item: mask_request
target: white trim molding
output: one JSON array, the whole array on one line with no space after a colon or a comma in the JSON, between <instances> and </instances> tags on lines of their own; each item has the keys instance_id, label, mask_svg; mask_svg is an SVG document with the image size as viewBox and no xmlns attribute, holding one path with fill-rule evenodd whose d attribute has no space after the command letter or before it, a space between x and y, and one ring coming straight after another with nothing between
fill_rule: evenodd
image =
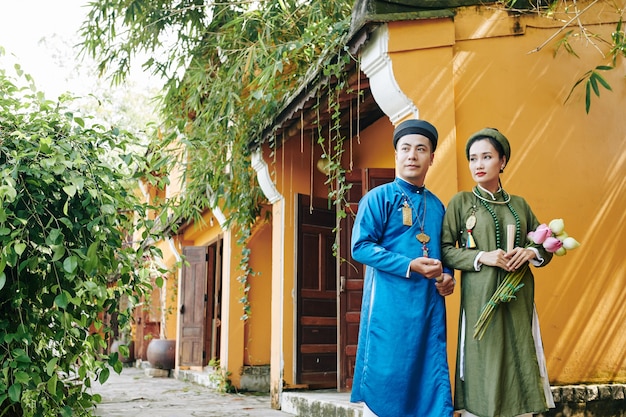
<instances>
[{"instance_id":1,"label":"white trim molding","mask_svg":"<svg viewBox=\"0 0 626 417\"><path fill-rule=\"evenodd\" d=\"M252 167L256 171L259 184L265 196L268 200L270 204L273 204L281 199L282 195L280 194L272 181L267 164L263 158L261 149L259 148L252 153L251 158Z\"/></svg>"},{"instance_id":2,"label":"white trim molding","mask_svg":"<svg viewBox=\"0 0 626 417\"><path fill-rule=\"evenodd\" d=\"M419 118L419 111L413 102L401 90L394 76L391 59L388 54L389 33L387 24L379 26L372 34L371 38L364 47L361 56L361 68L370 80L370 85L371 91L377 103L390 120L395 125L399 121L410 116L413 118Z\"/></svg>"}]
</instances>

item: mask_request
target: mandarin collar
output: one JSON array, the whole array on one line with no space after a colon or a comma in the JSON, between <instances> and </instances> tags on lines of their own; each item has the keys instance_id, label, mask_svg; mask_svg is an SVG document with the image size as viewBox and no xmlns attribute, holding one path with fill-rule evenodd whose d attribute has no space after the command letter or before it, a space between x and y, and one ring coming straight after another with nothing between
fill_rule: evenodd
<instances>
[{"instance_id":1,"label":"mandarin collar","mask_svg":"<svg viewBox=\"0 0 626 417\"><path fill-rule=\"evenodd\" d=\"M423 194L425 189L425 186L417 186L399 177L396 177L395 182L399 185L400 189L408 193L412 193Z\"/></svg>"},{"instance_id":2,"label":"mandarin collar","mask_svg":"<svg viewBox=\"0 0 626 417\"><path fill-rule=\"evenodd\" d=\"M498 189L495 193L492 193L486 189L481 186L477 184L477 188L480 194L484 194L488 196L488 198L494 201L502 200L506 199L505 198L503 194L503 190L500 186Z\"/></svg>"}]
</instances>

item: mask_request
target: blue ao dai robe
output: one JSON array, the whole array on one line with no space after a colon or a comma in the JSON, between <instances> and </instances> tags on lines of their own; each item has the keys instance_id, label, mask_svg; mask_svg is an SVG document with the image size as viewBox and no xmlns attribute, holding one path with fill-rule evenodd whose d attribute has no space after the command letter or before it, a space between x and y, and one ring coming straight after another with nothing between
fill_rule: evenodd
<instances>
[{"instance_id":1,"label":"blue ao dai robe","mask_svg":"<svg viewBox=\"0 0 626 417\"><path fill-rule=\"evenodd\" d=\"M378 417L450 417L453 413L446 345L446 323L445 300L436 290L434 279L428 279L412 271L407 279L410 261L422 255L422 244L415 238L420 231L418 216L422 219L425 198L426 202L425 231L430 237L428 245L429 257L440 260L440 237L444 211L444 207L440 200L428 190L420 189L397 177L394 182L376 187L366 194L359 204L352 236L352 253L355 260L366 265L357 353L351 398L353 402L364 402ZM403 225L402 208L405 198L409 198L413 216L413 226Z\"/></svg>"}]
</instances>

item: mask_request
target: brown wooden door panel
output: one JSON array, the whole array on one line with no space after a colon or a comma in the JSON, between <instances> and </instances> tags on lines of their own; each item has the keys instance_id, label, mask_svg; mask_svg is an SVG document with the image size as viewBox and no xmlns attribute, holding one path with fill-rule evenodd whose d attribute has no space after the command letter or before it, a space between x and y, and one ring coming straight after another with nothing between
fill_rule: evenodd
<instances>
[{"instance_id":1,"label":"brown wooden door panel","mask_svg":"<svg viewBox=\"0 0 626 417\"><path fill-rule=\"evenodd\" d=\"M208 247L208 259L207 266L208 270L207 293L205 327L205 349L206 353L203 365L206 366L211 359L219 359L220 353L219 349L221 328L220 324L221 310L221 279L222 239L217 239L219 240Z\"/></svg>"},{"instance_id":2,"label":"brown wooden door panel","mask_svg":"<svg viewBox=\"0 0 626 417\"><path fill-rule=\"evenodd\" d=\"M183 254L186 261L182 269L180 320L179 366L203 366L203 352L205 352L205 328L207 289L207 247L183 247Z\"/></svg>"},{"instance_id":3,"label":"brown wooden door panel","mask_svg":"<svg viewBox=\"0 0 626 417\"><path fill-rule=\"evenodd\" d=\"M298 287L297 308L297 384L307 384L312 388L322 388L337 387L337 312L336 285L336 263L333 253L335 218L334 211L328 208L326 200L313 200L314 209L310 211L310 199L306 196L299 196L298 237L298 272L297 283Z\"/></svg>"},{"instance_id":4,"label":"brown wooden door panel","mask_svg":"<svg viewBox=\"0 0 626 417\"><path fill-rule=\"evenodd\" d=\"M395 169L377 168L375 169L356 170L346 175L346 181L352 185L347 197L348 204L346 208L347 215L340 224L339 245L340 257L342 261L340 267L339 311L340 316L339 359L339 391L349 390L352 386L353 374L357 348L364 276L365 267L352 259L350 245L353 225L358 208L358 203L365 193L376 186L392 181L395 177Z\"/></svg>"}]
</instances>

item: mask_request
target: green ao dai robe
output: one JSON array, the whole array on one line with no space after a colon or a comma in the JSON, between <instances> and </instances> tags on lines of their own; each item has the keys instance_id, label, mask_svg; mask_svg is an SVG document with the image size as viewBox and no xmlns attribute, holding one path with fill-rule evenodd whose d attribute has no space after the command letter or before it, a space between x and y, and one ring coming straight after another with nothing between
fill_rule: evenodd
<instances>
[{"instance_id":1,"label":"green ao dai robe","mask_svg":"<svg viewBox=\"0 0 626 417\"><path fill-rule=\"evenodd\" d=\"M481 340L473 339L474 328L483 307L487 303L506 274L503 269L483 265L476 272L474 262L479 251L491 251L496 249L496 228L493 216L472 192L461 192L454 196L448 206L444 219L442 234L442 259L445 265L461 271L461 302L454 399L456 410L464 410L481 417L512 417L527 413L540 413L554 406L545 369L545 363L534 303L534 278L530 269L522 279L523 287L515 294L517 298L508 303L498 305L493 319ZM526 246L528 242L527 233L536 229L539 223L526 201L519 196L511 196L510 205L518 215L520 229L516 246ZM515 223L515 217L507 204L489 204L497 217L500 230L500 247L505 250L506 240L506 225ZM476 246L473 250L466 248L468 236L466 221L473 211L477 221L472 231ZM545 266L551 259L552 255L539 246L539 254L544 259L540 266ZM505 201L501 191L493 196L500 201Z\"/></svg>"}]
</instances>

